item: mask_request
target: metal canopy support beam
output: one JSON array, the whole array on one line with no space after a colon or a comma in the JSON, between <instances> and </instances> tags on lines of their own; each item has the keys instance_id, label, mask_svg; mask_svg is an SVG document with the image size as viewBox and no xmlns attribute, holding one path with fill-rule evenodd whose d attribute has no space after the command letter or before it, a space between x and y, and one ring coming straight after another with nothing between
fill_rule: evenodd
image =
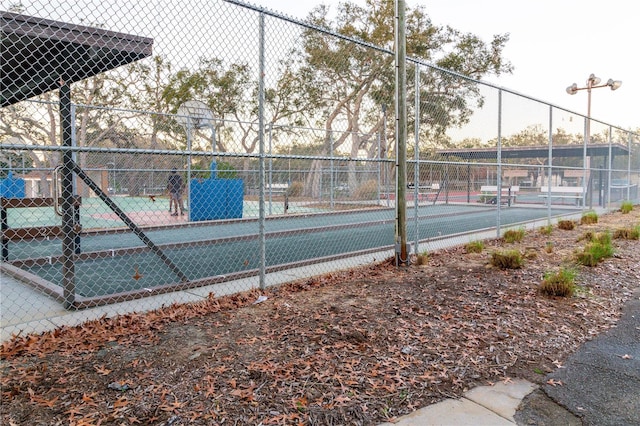
<instances>
[{"instance_id":1,"label":"metal canopy support beam","mask_svg":"<svg viewBox=\"0 0 640 426\"><path fill-rule=\"evenodd\" d=\"M73 176L72 169L74 164L71 150L64 150L63 155L61 181L61 194L62 202L61 206L62 214L62 231L63 235L62 246L62 283L64 303L65 309L71 309L75 308L75 244L73 194ZM70 89L70 85L64 81L60 81L59 99L60 107L60 116L62 140L62 146L67 147L72 147L72 131ZM55 199L59 194L53 194Z\"/></svg>"}]
</instances>

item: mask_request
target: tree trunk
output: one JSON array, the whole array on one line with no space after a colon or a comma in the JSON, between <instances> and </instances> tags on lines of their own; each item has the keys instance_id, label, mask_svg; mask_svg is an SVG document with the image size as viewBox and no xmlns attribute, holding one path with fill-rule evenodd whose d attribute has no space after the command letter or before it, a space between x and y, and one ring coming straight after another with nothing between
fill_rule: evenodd
<instances>
[{"instance_id":1,"label":"tree trunk","mask_svg":"<svg viewBox=\"0 0 640 426\"><path fill-rule=\"evenodd\" d=\"M321 189L322 167L322 160L313 160L308 174L305 180L305 184L304 195L309 196L315 199L319 199L321 196Z\"/></svg>"}]
</instances>

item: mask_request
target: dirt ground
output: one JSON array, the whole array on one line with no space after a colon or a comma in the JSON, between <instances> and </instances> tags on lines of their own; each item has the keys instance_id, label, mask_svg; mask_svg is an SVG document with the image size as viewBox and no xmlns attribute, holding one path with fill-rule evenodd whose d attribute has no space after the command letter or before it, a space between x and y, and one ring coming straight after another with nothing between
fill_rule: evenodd
<instances>
[{"instance_id":1,"label":"dirt ground","mask_svg":"<svg viewBox=\"0 0 640 426\"><path fill-rule=\"evenodd\" d=\"M539 383L582 343L616 324L621 305L640 284L640 241L614 238L615 255L593 267L575 266L575 251L585 246L587 234L640 226L640 206L628 214L614 213L601 216L596 224L579 224L571 231L554 228L549 236L538 230L528 231L522 242L510 244L500 240L485 241L482 253L467 253L464 246L429 253L426 264L396 268L390 259L379 264L292 283L261 293L257 291L187 305L171 306L153 312L103 319L41 335L21 336L2 344L0 366L2 393L0 424L9 425L375 425L449 397L457 397L474 386L521 378ZM578 292L570 298L545 297L537 291L545 273L557 271L561 266L576 268ZM503 270L490 265L491 253L506 249L516 249L526 258L523 268Z\"/></svg>"}]
</instances>

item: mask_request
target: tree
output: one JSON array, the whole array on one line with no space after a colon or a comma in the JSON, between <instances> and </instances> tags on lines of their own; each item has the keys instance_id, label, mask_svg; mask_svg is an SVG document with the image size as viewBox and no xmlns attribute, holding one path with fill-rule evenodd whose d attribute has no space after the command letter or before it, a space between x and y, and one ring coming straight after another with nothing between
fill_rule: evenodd
<instances>
[{"instance_id":1,"label":"tree","mask_svg":"<svg viewBox=\"0 0 640 426\"><path fill-rule=\"evenodd\" d=\"M329 154L332 147L336 149L348 144L351 158L357 157L361 150L375 157L377 136L383 126L383 108L392 106L394 101L394 56L388 53L394 46L394 0L367 0L365 8L346 1L339 5L335 20L330 19L328 6L319 6L310 13L308 22L329 31L360 40L380 50L312 29L304 30L302 48L296 52L298 86L300 91L313 94L312 98L316 100L312 114L326 130L324 154ZM475 79L491 74L511 72L511 66L501 56L509 35L497 35L488 46L476 36L433 25L423 7L407 10L407 52L409 56ZM476 85L468 80L437 70L432 69L420 74L421 99L427 107L419 110L420 119L430 127L425 133L436 131L442 133L447 127L464 124L472 112L472 103L482 104L482 98ZM307 182L308 189L316 190L319 177L316 172ZM355 185L355 162L350 162L349 185ZM318 160L312 167L318 172L320 165ZM389 133L393 135L393 126L388 126ZM385 135L384 140L394 141ZM387 152L391 149L390 145L385 147Z\"/></svg>"},{"instance_id":2,"label":"tree","mask_svg":"<svg viewBox=\"0 0 640 426\"><path fill-rule=\"evenodd\" d=\"M170 113L176 114L180 105L189 100L198 100L204 102L211 111L216 120L215 125L217 134L224 134L223 127L226 121L235 119L240 122L238 128L242 134L240 138L243 148L248 152L252 152L255 146L255 141L250 137L252 125L241 119L249 115L251 101L249 99L252 87L249 67L245 64L231 64L227 69L219 58L212 59L200 59L198 66L194 69L182 69L171 76L162 94L163 101L170 105ZM217 138L217 150L224 152L230 151L222 138ZM180 127L176 131L184 133L184 129Z\"/></svg>"}]
</instances>

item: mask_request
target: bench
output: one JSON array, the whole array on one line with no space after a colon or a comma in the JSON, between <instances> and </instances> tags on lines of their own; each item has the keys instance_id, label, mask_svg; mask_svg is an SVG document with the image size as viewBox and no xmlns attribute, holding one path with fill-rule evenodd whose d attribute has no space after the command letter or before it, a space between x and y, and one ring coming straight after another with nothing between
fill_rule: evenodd
<instances>
[{"instance_id":1,"label":"bench","mask_svg":"<svg viewBox=\"0 0 640 426\"><path fill-rule=\"evenodd\" d=\"M563 199L566 198L575 199L577 205L584 205L584 187L562 186L552 186L550 187L541 187L539 197L546 198L548 197L553 198L559 198Z\"/></svg>"},{"instance_id":2,"label":"bench","mask_svg":"<svg viewBox=\"0 0 640 426\"><path fill-rule=\"evenodd\" d=\"M497 204L498 187L494 185L485 185L480 187L480 195L479 202L487 204ZM501 189L501 203L509 205L516 202L517 193L519 192L519 186L502 186Z\"/></svg>"},{"instance_id":3,"label":"bench","mask_svg":"<svg viewBox=\"0 0 640 426\"><path fill-rule=\"evenodd\" d=\"M428 196L433 195L437 196L439 193L441 188L439 183L433 183L429 185L418 185L418 200L430 201ZM415 186L412 182L406 185L408 189L415 189Z\"/></svg>"},{"instance_id":4,"label":"bench","mask_svg":"<svg viewBox=\"0 0 640 426\"><path fill-rule=\"evenodd\" d=\"M271 193L274 194L284 194L288 191L289 187L288 183L281 184L277 183L273 183L270 185L265 185L265 192Z\"/></svg>"}]
</instances>

